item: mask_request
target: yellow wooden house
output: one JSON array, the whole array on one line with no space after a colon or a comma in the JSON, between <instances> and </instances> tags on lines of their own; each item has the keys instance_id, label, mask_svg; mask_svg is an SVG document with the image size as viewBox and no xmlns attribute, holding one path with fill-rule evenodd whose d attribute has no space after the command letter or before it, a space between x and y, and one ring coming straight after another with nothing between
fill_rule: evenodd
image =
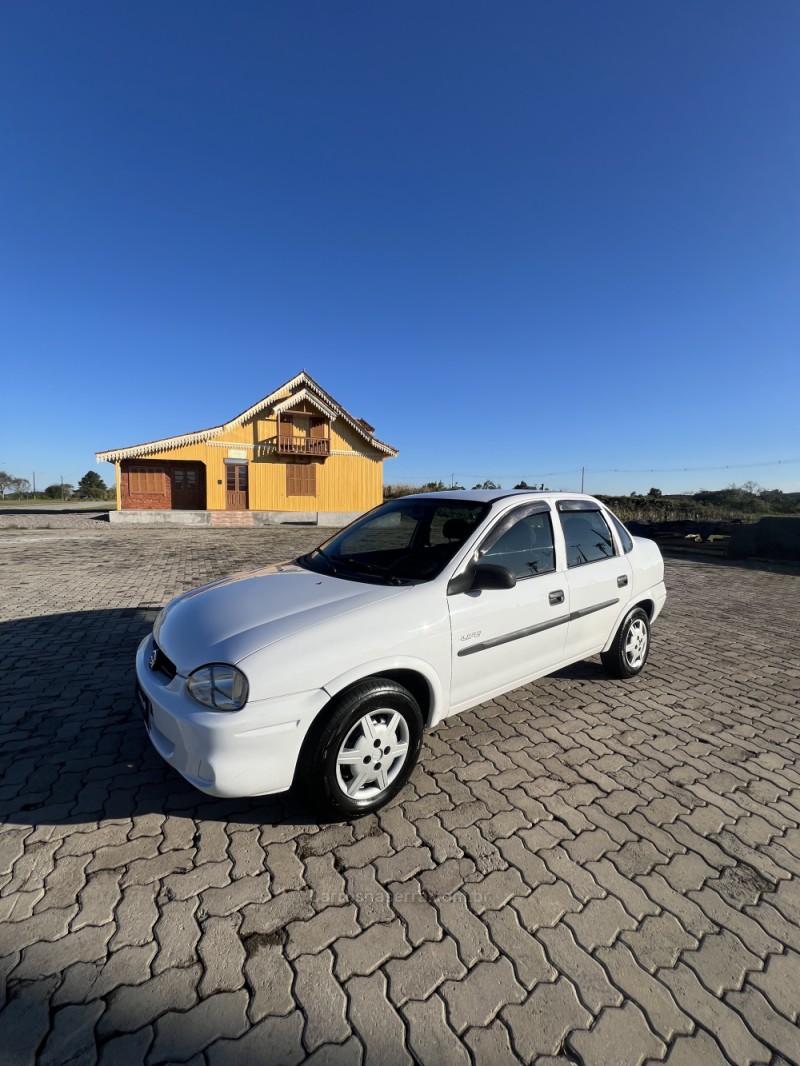
<instances>
[{"instance_id":1,"label":"yellow wooden house","mask_svg":"<svg viewBox=\"0 0 800 1066\"><path fill-rule=\"evenodd\" d=\"M336 525L382 502L383 461L396 455L396 449L374 437L374 427L363 419L352 416L304 371L234 418L218 426L132 446L98 452L96 459L115 463L118 520L127 514L134 520L137 512L149 512L152 519L167 519L166 511L178 520L191 518L176 512L196 512L193 520L202 521L199 512L239 514L243 520L247 513L264 522L290 520L294 517Z\"/></svg>"}]
</instances>

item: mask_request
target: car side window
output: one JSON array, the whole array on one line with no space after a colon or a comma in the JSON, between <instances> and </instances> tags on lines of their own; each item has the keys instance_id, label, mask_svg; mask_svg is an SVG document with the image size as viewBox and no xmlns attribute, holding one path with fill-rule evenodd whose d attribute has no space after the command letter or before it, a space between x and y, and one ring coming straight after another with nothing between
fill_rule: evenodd
<instances>
[{"instance_id":1,"label":"car side window","mask_svg":"<svg viewBox=\"0 0 800 1066\"><path fill-rule=\"evenodd\" d=\"M623 548L624 553L629 553L633 548L633 541L628 531L624 525L612 512L608 512L616 530Z\"/></svg>"},{"instance_id":2,"label":"car side window","mask_svg":"<svg viewBox=\"0 0 800 1066\"><path fill-rule=\"evenodd\" d=\"M521 518L493 540L491 534L480 550L480 562L507 567L519 579L554 571L555 561L552 524L548 513L534 513Z\"/></svg>"},{"instance_id":3,"label":"car side window","mask_svg":"<svg viewBox=\"0 0 800 1066\"><path fill-rule=\"evenodd\" d=\"M573 512L561 512L560 517L566 545L567 565L571 568L614 556L615 551L610 530L599 510Z\"/></svg>"}]
</instances>

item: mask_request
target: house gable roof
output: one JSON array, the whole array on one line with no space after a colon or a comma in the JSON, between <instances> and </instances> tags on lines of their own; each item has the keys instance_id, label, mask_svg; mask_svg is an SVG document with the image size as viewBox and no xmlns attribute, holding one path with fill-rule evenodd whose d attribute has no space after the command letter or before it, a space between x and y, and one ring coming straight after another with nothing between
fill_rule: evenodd
<instances>
[{"instance_id":1,"label":"house gable roof","mask_svg":"<svg viewBox=\"0 0 800 1066\"><path fill-rule=\"evenodd\" d=\"M393 457L398 454L396 449L374 437L368 423L351 415L340 405L305 371L301 372L264 398L229 421L221 425L128 447L97 452L95 460L115 462L126 459L143 457L155 453L211 440L222 435L228 430L239 426L260 414L271 409L273 413L287 411L297 403L304 401L314 406L333 420L339 419L349 426L364 442L386 457Z\"/></svg>"}]
</instances>

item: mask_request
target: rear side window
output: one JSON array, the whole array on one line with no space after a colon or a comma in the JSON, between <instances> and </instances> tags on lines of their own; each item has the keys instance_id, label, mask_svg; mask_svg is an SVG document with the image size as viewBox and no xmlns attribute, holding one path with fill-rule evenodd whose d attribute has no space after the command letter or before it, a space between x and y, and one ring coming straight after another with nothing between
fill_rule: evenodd
<instances>
[{"instance_id":1,"label":"rear side window","mask_svg":"<svg viewBox=\"0 0 800 1066\"><path fill-rule=\"evenodd\" d=\"M628 531L621 521L611 512L608 513L610 517L619 537L625 553L631 552L633 546L633 541Z\"/></svg>"},{"instance_id":2,"label":"rear side window","mask_svg":"<svg viewBox=\"0 0 800 1066\"><path fill-rule=\"evenodd\" d=\"M519 579L553 571L555 566L552 526L548 513L534 513L521 518L497 537L490 535L481 550L481 561L506 567Z\"/></svg>"},{"instance_id":3,"label":"rear side window","mask_svg":"<svg viewBox=\"0 0 800 1066\"><path fill-rule=\"evenodd\" d=\"M575 567L614 556L615 552L610 530L599 510L586 511L562 512L560 516L566 544L567 560L568 567Z\"/></svg>"}]
</instances>

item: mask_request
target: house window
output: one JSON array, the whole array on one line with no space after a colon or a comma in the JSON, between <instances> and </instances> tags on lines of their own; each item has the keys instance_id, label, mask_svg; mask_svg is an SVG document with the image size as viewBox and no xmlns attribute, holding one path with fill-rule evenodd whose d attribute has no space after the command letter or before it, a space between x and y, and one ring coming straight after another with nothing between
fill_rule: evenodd
<instances>
[{"instance_id":1,"label":"house window","mask_svg":"<svg viewBox=\"0 0 800 1066\"><path fill-rule=\"evenodd\" d=\"M129 470L129 491L130 495L148 494L165 495L165 478L163 469L150 467L134 467Z\"/></svg>"},{"instance_id":2,"label":"house window","mask_svg":"<svg viewBox=\"0 0 800 1066\"><path fill-rule=\"evenodd\" d=\"M173 471L173 484L175 489L182 490L194 490L197 486L197 471L193 468L184 469L178 468Z\"/></svg>"},{"instance_id":3,"label":"house window","mask_svg":"<svg viewBox=\"0 0 800 1066\"><path fill-rule=\"evenodd\" d=\"M286 465L286 496L316 496L316 466L313 462L308 464L290 463Z\"/></svg>"}]
</instances>

